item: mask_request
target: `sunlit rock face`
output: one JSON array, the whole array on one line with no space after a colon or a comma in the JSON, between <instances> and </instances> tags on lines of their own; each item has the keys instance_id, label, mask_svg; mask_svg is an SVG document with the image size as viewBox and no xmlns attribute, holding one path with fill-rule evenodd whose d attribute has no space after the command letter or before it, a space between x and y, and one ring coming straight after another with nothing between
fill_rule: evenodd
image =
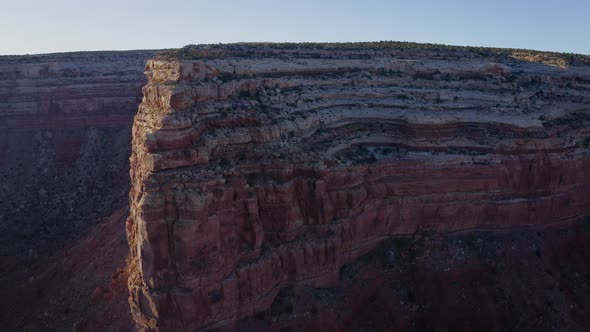
<instances>
[{"instance_id":1,"label":"sunlit rock face","mask_svg":"<svg viewBox=\"0 0 590 332\"><path fill-rule=\"evenodd\" d=\"M542 53L532 59L522 54L504 51L427 47L400 48L395 45L264 45L260 44L189 48L147 61L143 101L134 120L131 165L130 217L127 224L132 260L129 288L132 314L140 330L191 331L209 328L231 329L237 321L268 309L279 292L287 286L335 287L339 282L340 269L391 237L425 231L447 232L539 226L569 222L590 213L590 67L584 57L563 58Z\"/></svg>"}]
</instances>

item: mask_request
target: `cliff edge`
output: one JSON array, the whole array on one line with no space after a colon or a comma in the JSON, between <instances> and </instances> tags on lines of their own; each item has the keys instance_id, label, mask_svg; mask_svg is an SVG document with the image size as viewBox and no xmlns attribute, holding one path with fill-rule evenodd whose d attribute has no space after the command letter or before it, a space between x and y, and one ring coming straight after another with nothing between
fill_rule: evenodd
<instances>
[{"instance_id":1,"label":"cliff edge","mask_svg":"<svg viewBox=\"0 0 590 332\"><path fill-rule=\"evenodd\" d=\"M382 44L246 44L190 47L148 60L146 68L148 79L133 127L131 169L130 216L126 224L132 259L129 285L132 314L140 330L185 331L232 327L237 321L268 309L281 289L295 285L335 287L342 266L372 250L390 237L427 231L446 232L511 229L565 223L590 214L590 65L587 57L510 50L401 46Z\"/></svg>"}]
</instances>

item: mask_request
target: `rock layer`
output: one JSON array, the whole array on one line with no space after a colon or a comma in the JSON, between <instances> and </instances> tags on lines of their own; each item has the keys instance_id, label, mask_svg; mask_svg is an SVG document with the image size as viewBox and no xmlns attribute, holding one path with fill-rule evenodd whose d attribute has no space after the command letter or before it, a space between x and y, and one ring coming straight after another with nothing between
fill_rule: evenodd
<instances>
[{"instance_id":1,"label":"rock layer","mask_svg":"<svg viewBox=\"0 0 590 332\"><path fill-rule=\"evenodd\" d=\"M470 49L407 49L349 45L340 47L267 45L228 45L190 48L148 61L146 72L149 79L139 111L134 120L131 165L130 217L126 226L132 254L132 271L129 281L131 311L140 330L191 331L209 328L230 328L238 320L268 309L277 293L286 286L334 287L341 267L363 255L389 237L429 230L443 232L537 226L570 221L590 213L590 129L590 65L575 57L556 63L549 55L537 54L532 59L516 52L478 51Z\"/></svg>"}]
</instances>

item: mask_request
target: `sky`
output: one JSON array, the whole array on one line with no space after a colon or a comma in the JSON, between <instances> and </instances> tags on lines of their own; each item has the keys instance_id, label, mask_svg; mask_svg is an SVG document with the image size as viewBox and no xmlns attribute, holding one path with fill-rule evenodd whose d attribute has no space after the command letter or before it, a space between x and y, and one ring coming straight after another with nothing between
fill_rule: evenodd
<instances>
[{"instance_id":1,"label":"sky","mask_svg":"<svg viewBox=\"0 0 590 332\"><path fill-rule=\"evenodd\" d=\"M206 1L192 0L0 0L0 54L28 54L73 51L177 48L189 44L260 41L265 42L329 42L390 40L437 43L458 45L507 47L590 54L590 0L488 0L364 0L360 1L306 0L212 0Z\"/></svg>"}]
</instances>

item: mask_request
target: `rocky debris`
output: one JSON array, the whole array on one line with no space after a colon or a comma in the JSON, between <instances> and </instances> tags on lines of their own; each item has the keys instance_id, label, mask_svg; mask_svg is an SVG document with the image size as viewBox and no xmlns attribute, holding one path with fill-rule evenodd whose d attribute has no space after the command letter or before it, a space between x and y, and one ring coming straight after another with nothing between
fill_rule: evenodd
<instances>
[{"instance_id":1,"label":"rocky debris","mask_svg":"<svg viewBox=\"0 0 590 332\"><path fill-rule=\"evenodd\" d=\"M126 267L126 260L129 251L125 235L124 224L128 214L128 209L122 208L115 211L98 225L60 250L55 251L51 257L45 258L29 267L29 277L24 284L18 284L14 287L3 287L2 292L3 299L0 303L0 319L3 331L107 331L130 332L134 330L134 324L129 311L127 285L128 271Z\"/></svg>"},{"instance_id":2,"label":"rocky debris","mask_svg":"<svg viewBox=\"0 0 590 332\"><path fill-rule=\"evenodd\" d=\"M143 89L144 97L134 121L131 166L130 216L127 226L132 258L129 286L132 314L140 330L186 331L231 327L239 320L269 309L282 288L304 286L327 288L338 285L340 267L353 262L391 237L428 231L445 232L539 226L565 223L590 213L588 127L590 119L590 67L581 59L559 65L514 57L503 53L449 50L356 47L328 48L317 46L283 49L278 45L221 45L151 59L145 66L149 82ZM463 263L469 259L462 250L444 258Z\"/></svg>"}]
</instances>

